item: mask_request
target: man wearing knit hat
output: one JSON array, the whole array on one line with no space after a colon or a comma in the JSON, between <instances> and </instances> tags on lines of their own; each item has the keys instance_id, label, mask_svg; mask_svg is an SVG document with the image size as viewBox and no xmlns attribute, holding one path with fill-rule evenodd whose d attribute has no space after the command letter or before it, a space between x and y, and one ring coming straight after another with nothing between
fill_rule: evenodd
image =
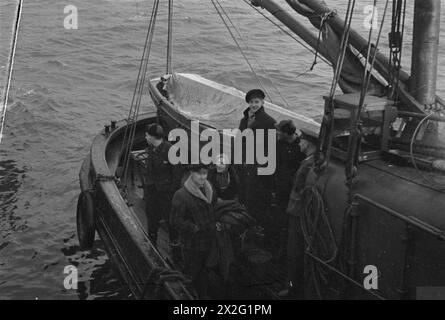
<instances>
[{"instance_id":1,"label":"man wearing knit hat","mask_svg":"<svg viewBox=\"0 0 445 320\"><path fill-rule=\"evenodd\" d=\"M263 225L267 224L268 219L267 215L270 210L274 182L272 175L258 175L258 164L245 164L247 148L243 146L243 160L244 164L241 169L240 175L244 189L244 202L249 213L256 218ZM240 122L239 129L241 131L248 129L253 130L254 136L254 148L249 148L250 152L255 151L258 144L262 143L264 148L264 154L268 154L268 130L275 130L275 126L276 120L265 111L264 106L265 93L259 89L252 89L245 95L245 101L250 105L243 113L243 117ZM260 128L265 132L259 132Z\"/></svg>"}]
</instances>

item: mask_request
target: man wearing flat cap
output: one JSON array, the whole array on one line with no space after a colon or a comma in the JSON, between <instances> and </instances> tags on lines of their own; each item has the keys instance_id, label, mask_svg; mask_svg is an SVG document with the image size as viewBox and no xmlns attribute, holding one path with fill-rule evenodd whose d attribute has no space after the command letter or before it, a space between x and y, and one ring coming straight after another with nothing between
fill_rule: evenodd
<instances>
[{"instance_id":1,"label":"man wearing flat cap","mask_svg":"<svg viewBox=\"0 0 445 320\"><path fill-rule=\"evenodd\" d=\"M243 165L240 175L242 179L244 188L244 201L249 213L259 220L262 225L267 221L265 216L270 209L274 182L272 175L259 176L257 172L257 164L249 165ZM267 136L268 138L268 130L275 130L275 126L276 120L266 113L264 106L265 93L259 89L253 89L246 94L245 99L249 106L243 113L243 117L240 122L239 128L240 132L249 129L253 130L256 145L257 139L262 139L264 146L264 153L268 154ZM260 137L257 129L264 129L264 135ZM243 146L243 153L247 151ZM245 158L243 154L243 163Z\"/></svg>"},{"instance_id":2,"label":"man wearing flat cap","mask_svg":"<svg viewBox=\"0 0 445 320\"><path fill-rule=\"evenodd\" d=\"M300 149L300 139L296 132L296 128L292 120L282 120L276 125L277 131L276 163L275 180L275 186L278 211L276 217L276 222L278 227L277 234L277 238L279 238L279 253L284 255L287 241L287 232L288 216L286 213L287 206L289 201L289 197L293 184L293 179L302 162L306 156Z\"/></svg>"},{"instance_id":3,"label":"man wearing flat cap","mask_svg":"<svg viewBox=\"0 0 445 320\"><path fill-rule=\"evenodd\" d=\"M283 120L278 124L276 125L277 131L277 166L275 176L275 180L278 204L284 213L286 209L293 182L293 178L300 166L300 163L305 159L306 155L301 151L300 144L300 139L296 132L296 128L292 120Z\"/></svg>"},{"instance_id":4,"label":"man wearing flat cap","mask_svg":"<svg viewBox=\"0 0 445 320\"><path fill-rule=\"evenodd\" d=\"M301 229L301 222L302 202L301 193L305 187L307 177L314 165L318 138L317 134L309 130L301 129L300 142L300 150L307 156L302 162L295 176L292 190L290 196L287 211L289 218L288 241L288 269L289 285L287 294L296 298L303 298L304 270L304 240Z\"/></svg>"},{"instance_id":5,"label":"man wearing flat cap","mask_svg":"<svg viewBox=\"0 0 445 320\"><path fill-rule=\"evenodd\" d=\"M298 213L299 204L301 199L300 194L305 187L306 179L314 164L315 160L315 155L317 144L318 139L317 134L309 130L301 129L300 141L299 144L301 152L305 154L305 159L301 163L299 169L295 175L288 205L287 210L288 214L294 215Z\"/></svg>"}]
</instances>

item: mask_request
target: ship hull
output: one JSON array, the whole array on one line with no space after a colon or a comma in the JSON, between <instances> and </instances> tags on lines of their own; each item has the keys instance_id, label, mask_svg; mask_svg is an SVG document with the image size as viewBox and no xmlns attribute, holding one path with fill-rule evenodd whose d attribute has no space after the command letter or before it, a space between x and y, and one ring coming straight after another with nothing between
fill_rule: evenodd
<instances>
[{"instance_id":1,"label":"ship hull","mask_svg":"<svg viewBox=\"0 0 445 320\"><path fill-rule=\"evenodd\" d=\"M136 197L124 198L119 187L120 183L114 178L119 165L120 150L124 136L126 121L119 121L115 130L108 134L102 132L94 138L90 152L84 161L79 175L81 191L92 191L94 196L94 226L102 241L109 257L122 282L124 289L131 293L132 298L165 299L189 299L193 297L180 281L174 281L161 283L162 290L156 290L154 274L161 270L172 270L171 264L157 251L149 240L143 218L144 212L144 207L136 201ZM135 146L144 141L144 126L157 120L155 113L139 115L135 137Z\"/></svg>"}]
</instances>

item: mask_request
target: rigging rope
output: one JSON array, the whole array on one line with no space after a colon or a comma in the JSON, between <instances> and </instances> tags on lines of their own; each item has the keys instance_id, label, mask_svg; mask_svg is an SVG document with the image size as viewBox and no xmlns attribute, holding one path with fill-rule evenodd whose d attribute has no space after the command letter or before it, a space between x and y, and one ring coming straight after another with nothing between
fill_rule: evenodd
<instances>
[{"instance_id":1,"label":"rigging rope","mask_svg":"<svg viewBox=\"0 0 445 320\"><path fill-rule=\"evenodd\" d=\"M121 148L121 155L124 154L123 167L123 181L125 185L127 182L127 176L131 153L135 135L137 122L145 81L148 64L151 49L159 2L159 0L155 0L153 6L152 12L148 28L144 47L135 87L127 120L127 125L125 128L124 137Z\"/></svg>"},{"instance_id":2,"label":"rigging rope","mask_svg":"<svg viewBox=\"0 0 445 320\"><path fill-rule=\"evenodd\" d=\"M371 57L371 39L373 28L370 29L368 43L368 49L364 71L362 88L357 113L357 118L353 130L350 134L350 138L348 144L348 160L346 166L347 185L351 188L356 171L354 168L357 164L359 152L358 153L361 134L361 112L362 112L366 95L371 78L374 65L378 50L379 43L387 11L389 0L386 0L385 7L376 42L373 55L369 67L369 72L368 69L368 64ZM374 7L371 21L373 21L377 0L374 0ZM350 197L352 197L352 192L350 192ZM350 199L350 203L352 203L352 199Z\"/></svg>"},{"instance_id":3,"label":"rigging rope","mask_svg":"<svg viewBox=\"0 0 445 320\"><path fill-rule=\"evenodd\" d=\"M291 108L291 107L287 101L284 96L278 88L274 83L271 78L272 78L268 72L262 67L262 65L255 56L255 55L252 54L252 56L255 61L260 68L265 74L270 83L274 90L278 93L280 97L289 109ZM227 18L230 23L240 39L247 48L248 51L250 49L247 43L243 38L240 32L233 22L230 18L229 16L218 0L216 0L222 11Z\"/></svg>"},{"instance_id":4,"label":"rigging rope","mask_svg":"<svg viewBox=\"0 0 445 320\"><path fill-rule=\"evenodd\" d=\"M344 29L339 50L340 51L337 60L335 67L333 80L331 85L330 94L330 98L333 98L340 78L346 52L347 47L349 43L350 28L352 21L353 14L355 7L355 0L349 0L346 15L345 21L343 29Z\"/></svg>"},{"instance_id":5,"label":"rigging rope","mask_svg":"<svg viewBox=\"0 0 445 320\"><path fill-rule=\"evenodd\" d=\"M385 7L372 58L370 62L371 54L371 43L373 28L372 24L369 32L368 47L364 71L362 87L359 103L356 113L355 125L349 134L347 160L345 165L345 169L347 193L348 215L352 219L353 215L352 214L357 206L357 204L354 199L354 180L357 174L357 165L359 157L360 145L362 135L361 120L361 115L363 108L366 95L371 78L375 60L378 50L379 44L388 6L389 0L386 0ZM351 262L350 273L354 274L354 258L356 249L351 248L350 257ZM371 21L374 22L374 15L376 10L377 0L374 0L374 3ZM351 233L354 233L354 228L351 224ZM353 243L355 239L348 239ZM344 229L344 235L348 232ZM368 69L368 63L370 63L369 70Z\"/></svg>"},{"instance_id":6,"label":"rigging rope","mask_svg":"<svg viewBox=\"0 0 445 320\"><path fill-rule=\"evenodd\" d=\"M271 19L260 10L249 2L248 0L243 0L246 4L252 8L260 14L266 19L281 30L283 32L294 40L306 49L315 55L316 51L314 50L299 39L291 33L289 32L280 25ZM320 56L320 59L330 66L332 66L331 62L322 56Z\"/></svg>"},{"instance_id":7,"label":"rigging rope","mask_svg":"<svg viewBox=\"0 0 445 320\"><path fill-rule=\"evenodd\" d=\"M381 36L381 34L385 20L387 10L388 6L389 0L386 0L384 12L383 17L381 22L373 56L370 65L370 69L368 73L367 68L370 58L372 45L371 44L372 29L372 25L369 34L368 45L368 49L363 77L363 83L360 97L359 110L358 117L360 117L360 113L363 107L365 97L368 90L369 84L372 76L372 72L375 61L377 55L379 43ZM372 17L371 18L373 22L375 10L373 9ZM377 0L374 0L374 9L376 6Z\"/></svg>"},{"instance_id":8,"label":"rigging rope","mask_svg":"<svg viewBox=\"0 0 445 320\"><path fill-rule=\"evenodd\" d=\"M2 93L3 94L1 107L2 107L1 113L0 130L0 144L3 136L3 131L5 122L7 106L8 100L13 71L14 61L17 43L23 5L23 0L19 0L16 10L15 19L14 23L12 36L11 41L10 53L8 59L8 69L6 75L6 79L4 89Z\"/></svg>"},{"instance_id":9,"label":"rigging rope","mask_svg":"<svg viewBox=\"0 0 445 320\"><path fill-rule=\"evenodd\" d=\"M320 25L319 30L317 41L317 48L315 53L314 60L310 69L313 70L313 69L317 63L317 59L319 55L319 47L322 35L323 28L326 20L330 18L334 14L337 12L335 10L331 10L331 11L324 13L321 17Z\"/></svg>"},{"instance_id":10,"label":"rigging rope","mask_svg":"<svg viewBox=\"0 0 445 320\"><path fill-rule=\"evenodd\" d=\"M333 138L334 124L334 97L337 86L340 79L347 47L349 43L350 28L352 23L352 19L355 7L356 0L349 0L344 22L342 38L340 43L339 52L335 66L333 78L329 95L329 100L326 104L325 109L325 115L321 129L320 137L321 137L318 148L317 157L320 158L321 153L324 153L326 159L322 161L328 166L330 159L332 142ZM320 159L317 159L317 166L321 165Z\"/></svg>"},{"instance_id":11,"label":"rigging rope","mask_svg":"<svg viewBox=\"0 0 445 320\"><path fill-rule=\"evenodd\" d=\"M167 61L166 74L172 74L172 34L173 14L173 0L169 0L168 9L168 30L167 51Z\"/></svg>"},{"instance_id":12,"label":"rigging rope","mask_svg":"<svg viewBox=\"0 0 445 320\"><path fill-rule=\"evenodd\" d=\"M405 21L406 7L406 0L393 0L392 15L392 20L389 46L390 52L389 66L390 88L388 95L390 99L397 100L397 93L400 79L401 61L402 57L403 43Z\"/></svg>"},{"instance_id":13,"label":"rigging rope","mask_svg":"<svg viewBox=\"0 0 445 320\"><path fill-rule=\"evenodd\" d=\"M224 18L220 10L215 2L219 0L211 0L212 3L221 19L228 31L233 40L238 48L238 49L248 65L257 82L262 89L265 93L270 101L273 103L272 99L263 85L246 55L239 44L235 36Z\"/></svg>"},{"instance_id":14,"label":"rigging rope","mask_svg":"<svg viewBox=\"0 0 445 320\"><path fill-rule=\"evenodd\" d=\"M247 0L243 0L248 6L252 8L274 25L287 35L293 39L302 46L309 51L315 55L314 61L310 67L306 70L296 75L293 79L296 79L312 71L316 63L317 57L323 61L328 65L332 67L332 63L324 57L318 54L318 47L320 43L321 37L321 29L319 35L317 42L317 50L314 50L285 29L280 25L271 19L260 10ZM329 18L336 10L331 10L333 11L328 12L326 18ZM319 16L317 14L312 16L308 16L308 18Z\"/></svg>"}]
</instances>

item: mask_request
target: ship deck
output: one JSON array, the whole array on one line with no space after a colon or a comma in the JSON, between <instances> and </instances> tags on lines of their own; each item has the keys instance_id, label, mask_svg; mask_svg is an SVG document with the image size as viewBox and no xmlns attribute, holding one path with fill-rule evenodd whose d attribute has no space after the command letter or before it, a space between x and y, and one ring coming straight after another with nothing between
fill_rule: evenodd
<instances>
[{"instance_id":1,"label":"ship deck","mask_svg":"<svg viewBox=\"0 0 445 320\"><path fill-rule=\"evenodd\" d=\"M286 282L286 264L285 257L281 255L281 257L275 257L266 263L259 265L254 265L246 263L244 257L238 257L232 265L230 279L228 283L223 284L223 290L221 290L221 284L220 280L216 279L214 284L210 288L212 298L227 299L280 299L279 292L283 289ZM148 228L145 210L145 202L143 198L143 188L141 164L133 160L130 171L129 179L131 179L127 185L128 194L127 199L130 207L139 221L148 237ZM161 227L158 234L158 241L156 246L161 256L175 269L180 269L180 267L174 265L170 249L167 231ZM269 249L270 253L274 249Z\"/></svg>"}]
</instances>

